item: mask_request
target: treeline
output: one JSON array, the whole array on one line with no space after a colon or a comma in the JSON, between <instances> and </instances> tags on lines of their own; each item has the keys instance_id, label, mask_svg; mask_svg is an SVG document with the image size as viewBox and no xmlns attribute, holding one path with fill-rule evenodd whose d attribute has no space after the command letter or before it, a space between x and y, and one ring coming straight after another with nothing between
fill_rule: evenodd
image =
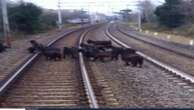
<instances>
[{"instance_id":1,"label":"treeline","mask_svg":"<svg viewBox=\"0 0 194 110\"><path fill-rule=\"evenodd\" d=\"M52 10L44 9L35 5L31 3L17 2L19 3L9 3L8 6L8 17L10 25L11 31L14 32L22 32L28 34L35 33L54 28L57 26L57 10ZM80 10L74 11L72 11L62 10L62 14L63 18L62 19L64 24L64 22L66 23L68 19L70 19L74 17L88 17L86 13L86 12ZM0 29L2 33L2 12L0 12L0 24L1 22Z\"/></svg>"},{"instance_id":2,"label":"treeline","mask_svg":"<svg viewBox=\"0 0 194 110\"><path fill-rule=\"evenodd\" d=\"M163 4L156 7L150 0L145 0L140 2L139 3L139 9L141 10L142 14L142 21L145 23L154 22L158 22L160 25L165 26L171 28L175 28L181 26L185 24L192 23L194 23L194 0L165 0L165 2Z\"/></svg>"},{"instance_id":3,"label":"treeline","mask_svg":"<svg viewBox=\"0 0 194 110\"><path fill-rule=\"evenodd\" d=\"M187 36L194 36L194 0L164 0L164 3L160 3L160 5L153 4L155 3L150 1L152 0L143 0L145 1L140 1L138 4L138 6L141 12L142 22L143 25L143 29L150 29L152 30L165 32L175 34ZM137 22L137 14L132 13L130 17L132 17L130 18L136 22Z\"/></svg>"},{"instance_id":4,"label":"treeline","mask_svg":"<svg viewBox=\"0 0 194 110\"><path fill-rule=\"evenodd\" d=\"M194 0L165 0L165 3L162 5L157 7L155 11L155 14L157 17L158 22L162 25L164 25L170 28L175 28L183 25L189 23L194 23Z\"/></svg>"},{"instance_id":5,"label":"treeline","mask_svg":"<svg viewBox=\"0 0 194 110\"><path fill-rule=\"evenodd\" d=\"M57 26L56 25L56 17L54 17L53 13L45 13L43 9L31 3L25 3L21 2L15 3L9 2L7 6L8 14L8 18L10 26L11 31L14 32L22 32L28 34L39 32L49 28ZM1 22L0 28L0 32L4 31L3 30L2 10L0 13L0 24ZM49 16L49 20L47 20L44 18L47 18L47 16ZM44 25L48 25L49 26L44 26Z\"/></svg>"},{"instance_id":6,"label":"treeline","mask_svg":"<svg viewBox=\"0 0 194 110\"><path fill-rule=\"evenodd\" d=\"M31 3L20 3L22 4L18 4L14 6L9 6L8 9L8 14L10 25L11 30L16 31L22 31L28 33L32 33L36 32L42 28L41 26L41 22L39 21L41 21L42 9L38 7Z\"/></svg>"}]
</instances>

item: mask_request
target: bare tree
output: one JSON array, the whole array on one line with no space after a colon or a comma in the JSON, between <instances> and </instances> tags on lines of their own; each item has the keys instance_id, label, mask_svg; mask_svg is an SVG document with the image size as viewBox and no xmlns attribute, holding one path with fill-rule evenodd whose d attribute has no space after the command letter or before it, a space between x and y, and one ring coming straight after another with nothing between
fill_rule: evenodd
<instances>
[{"instance_id":1,"label":"bare tree","mask_svg":"<svg viewBox=\"0 0 194 110\"><path fill-rule=\"evenodd\" d=\"M189 9L188 16L190 19L190 21L194 23L194 0L191 0L186 2L188 4L184 7L188 7L189 8L188 11Z\"/></svg>"},{"instance_id":2,"label":"bare tree","mask_svg":"<svg viewBox=\"0 0 194 110\"><path fill-rule=\"evenodd\" d=\"M181 5L179 5L179 6L181 10L180 10L186 17L185 18L185 22L191 24L189 23L194 22L194 0L186 0L182 1Z\"/></svg>"},{"instance_id":3,"label":"bare tree","mask_svg":"<svg viewBox=\"0 0 194 110\"><path fill-rule=\"evenodd\" d=\"M156 6L149 0L145 0L143 1L139 1L138 6L138 7L142 14L142 18L143 22L150 22L154 20L154 15L155 17L154 13Z\"/></svg>"}]
</instances>

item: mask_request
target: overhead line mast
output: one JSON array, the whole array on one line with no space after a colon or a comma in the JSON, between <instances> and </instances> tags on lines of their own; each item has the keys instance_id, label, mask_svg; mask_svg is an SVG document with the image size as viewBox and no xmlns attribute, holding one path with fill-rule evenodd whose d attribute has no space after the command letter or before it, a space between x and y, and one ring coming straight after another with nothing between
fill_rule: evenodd
<instances>
[{"instance_id":1,"label":"overhead line mast","mask_svg":"<svg viewBox=\"0 0 194 110\"><path fill-rule=\"evenodd\" d=\"M9 24L7 12L7 4L6 0L1 0L2 12L3 22L3 26L5 41L7 46L10 47L11 47L10 33L10 29Z\"/></svg>"},{"instance_id":2,"label":"overhead line mast","mask_svg":"<svg viewBox=\"0 0 194 110\"><path fill-rule=\"evenodd\" d=\"M62 21L61 8L61 2L62 1L58 0L58 23L57 21L58 25L58 27L61 31L62 27Z\"/></svg>"},{"instance_id":3,"label":"overhead line mast","mask_svg":"<svg viewBox=\"0 0 194 110\"><path fill-rule=\"evenodd\" d=\"M137 17L138 31L140 31L141 33L142 29L142 20L141 22L142 18L141 11L139 9L137 12ZM127 10L129 6L138 6L138 4L133 5L129 4L127 4Z\"/></svg>"}]
</instances>

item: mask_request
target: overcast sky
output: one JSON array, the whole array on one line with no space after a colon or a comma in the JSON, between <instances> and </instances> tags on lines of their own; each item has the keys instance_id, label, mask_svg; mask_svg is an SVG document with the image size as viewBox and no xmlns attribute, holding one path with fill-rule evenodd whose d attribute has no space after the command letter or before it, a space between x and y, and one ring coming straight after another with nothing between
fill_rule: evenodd
<instances>
[{"instance_id":1,"label":"overcast sky","mask_svg":"<svg viewBox=\"0 0 194 110\"><path fill-rule=\"evenodd\" d=\"M61 5L60 5L62 9L80 9L89 10L91 12L95 12L106 13L104 14L110 13L114 11L115 12L119 10L129 8L134 9L137 7L135 6L138 2L142 0L23 0L24 1L31 2L35 3L35 4L45 8L52 9L57 9L58 3L58 1L60 1ZM163 3L163 0L150 0L154 3L157 4L161 4L162 1ZM19 0L11 0L14 1L21 1Z\"/></svg>"}]
</instances>

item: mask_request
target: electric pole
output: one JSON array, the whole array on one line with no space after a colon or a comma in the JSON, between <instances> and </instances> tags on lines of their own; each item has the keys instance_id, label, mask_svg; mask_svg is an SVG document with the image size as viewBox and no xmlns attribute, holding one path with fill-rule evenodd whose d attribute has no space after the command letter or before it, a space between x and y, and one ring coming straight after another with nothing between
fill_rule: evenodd
<instances>
[{"instance_id":1,"label":"electric pole","mask_svg":"<svg viewBox=\"0 0 194 110\"><path fill-rule=\"evenodd\" d=\"M61 31L62 27L62 22L61 9L61 4L60 0L58 0L58 27Z\"/></svg>"},{"instance_id":2,"label":"electric pole","mask_svg":"<svg viewBox=\"0 0 194 110\"><path fill-rule=\"evenodd\" d=\"M141 12L138 12L138 28L141 33L142 28L141 30Z\"/></svg>"},{"instance_id":3,"label":"electric pole","mask_svg":"<svg viewBox=\"0 0 194 110\"><path fill-rule=\"evenodd\" d=\"M141 24L142 24L141 21L141 11L139 9L138 14L138 28L140 32L142 31ZM138 0L138 4L139 3L142 1Z\"/></svg>"},{"instance_id":4,"label":"electric pole","mask_svg":"<svg viewBox=\"0 0 194 110\"><path fill-rule=\"evenodd\" d=\"M88 9L89 20L90 24L92 24L92 20L91 17L92 19L90 12L90 2L86 3L89 5L87 5Z\"/></svg>"},{"instance_id":5,"label":"electric pole","mask_svg":"<svg viewBox=\"0 0 194 110\"><path fill-rule=\"evenodd\" d=\"M4 35L6 44L8 47L11 47L10 33L10 29L9 24L7 12L7 4L6 0L1 0L2 10L3 24Z\"/></svg>"}]
</instances>

